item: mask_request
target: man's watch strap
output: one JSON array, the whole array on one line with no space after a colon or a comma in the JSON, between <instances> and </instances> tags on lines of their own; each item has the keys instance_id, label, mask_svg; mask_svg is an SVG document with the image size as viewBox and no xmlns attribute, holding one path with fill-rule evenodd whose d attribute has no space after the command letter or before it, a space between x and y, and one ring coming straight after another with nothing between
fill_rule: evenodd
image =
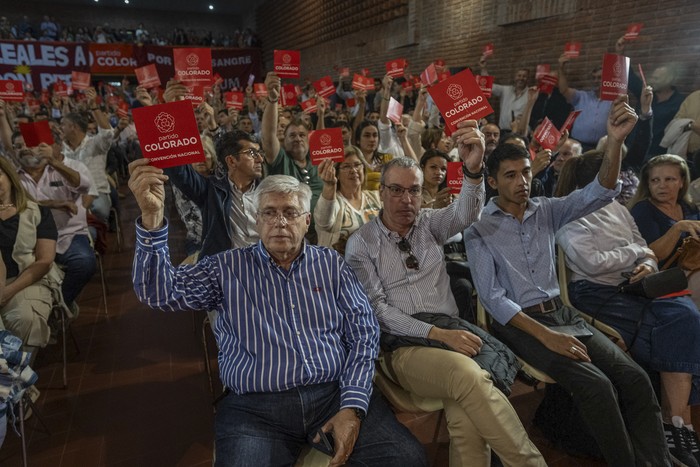
<instances>
[{"instance_id":1,"label":"man's watch strap","mask_svg":"<svg viewBox=\"0 0 700 467\"><path fill-rule=\"evenodd\" d=\"M353 408L354 411L356 415L360 422L364 421L366 417L366 412L363 410L359 408Z\"/></svg>"},{"instance_id":2,"label":"man's watch strap","mask_svg":"<svg viewBox=\"0 0 700 467\"><path fill-rule=\"evenodd\" d=\"M485 165L482 161L481 169L478 172L474 173L469 171L466 166L466 164L463 164L463 172L464 176L465 176L472 179L478 179L483 177L486 170Z\"/></svg>"}]
</instances>

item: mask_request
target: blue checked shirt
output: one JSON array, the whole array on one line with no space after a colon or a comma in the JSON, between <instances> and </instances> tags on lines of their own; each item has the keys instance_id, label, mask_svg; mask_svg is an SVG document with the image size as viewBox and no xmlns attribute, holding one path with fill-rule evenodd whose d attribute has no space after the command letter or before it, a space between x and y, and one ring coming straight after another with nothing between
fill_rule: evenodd
<instances>
[{"instance_id":1,"label":"blue checked shirt","mask_svg":"<svg viewBox=\"0 0 700 467\"><path fill-rule=\"evenodd\" d=\"M517 218L501 210L492 198L482 213L481 219L465 230L465 243L474 282L480 301L497 322L504 325L523 308L534 305L558 296L560 292L554 262L554 236L557 230L569 222L585 216L612 202L621 189L619 181L616 189L608 190L599 184L597 177L593 182L563 198L538 197L530 199L521 223Z\"/></svg>"},{"instance_id":2,"label":"blue checked shirt","mask_svg":"<svg viewBox=\"0 0 700 467\"><path fill-rule=\"evenodd\" d=\"M338 381L341 393L341 408L357 407L367 411L378 348L379 327L366 295L353 271L334 250L304 244L301 255L292 263L288 271L276 265L260 242L245 248L227 251L204 258L194 265L175 267L170 262L167 241L167 226L150 232L141 227L139 219L136 225L136 252L133 269L134 288L139 300L151 307L165 311L188 310L218 310L215 332L219 347L220 376L224 385L238 394L257 392L278 392L299 386Z\"/></svg>"}]
</instances>

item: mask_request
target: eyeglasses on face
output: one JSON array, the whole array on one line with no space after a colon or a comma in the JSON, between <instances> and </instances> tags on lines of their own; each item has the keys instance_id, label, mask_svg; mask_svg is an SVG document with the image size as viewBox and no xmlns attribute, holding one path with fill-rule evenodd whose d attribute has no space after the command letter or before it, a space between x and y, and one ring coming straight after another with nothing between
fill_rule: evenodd
<instances>
[{"instance_id":1,"label":"eyeglasses on face","mask_svg":"<svg viewBox=\"0 0 700 467\"><path fill-rule=\"evenodd\" d=\"M238 155L242 155L240 154L246 155L252 159L254 160L259 158L260 159L264 159L265 155L265 154L264 150L260 149L249 148L242 150L235 154Z\"/></svg>"},{"instance_id":2,"label":"eyeglasses on face","mask_svg":"<svg viewBox=\"0 0 700 467\"><path fill-rule=\"evenodd\" d=\"M405 264L408 269L414 269L419 270L419 264L417 259L413 253L411 247L410 243L406 239L402 237L400 241L397 244L400 251L404 253L408 253L408 257L405 260Z\"/></svg>"},{"instance_id":3,"label":"eyeglasses on face","mask_svg":"<svg viewBox=\"0 0 700 467\"><path fill-rule=\"evenodd\" d=\"M263 222L272 225L276 223L280 218L282 219L284 224L290 223L294 221L308 212L299 212L298 210L291 208L280 211L273 209L266 209L257 213Z\"/></svg>"},{"instance_id":4,"label":"eyeglasses on face","mask_svg":"<svg viewBox=\"0 0 700 467\"><path fill-rule=\"evenodd\" d=\"M388 190L390 196L395 197L402 197L405 192L408 192L410 196L416 198L421 196L422 191L422 187L418 186L414 186L409 188L405 188L401 186L393 184L394 185L385 185L381 185Z\"/></svg>"}]
</instances>

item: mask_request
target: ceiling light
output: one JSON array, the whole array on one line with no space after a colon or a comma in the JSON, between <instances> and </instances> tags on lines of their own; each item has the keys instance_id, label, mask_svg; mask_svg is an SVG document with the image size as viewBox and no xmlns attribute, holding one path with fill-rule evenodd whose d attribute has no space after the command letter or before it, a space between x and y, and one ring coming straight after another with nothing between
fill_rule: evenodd
<instances>
[{"instance_id":1,"label":"ceiling light","mask_svg":"<svg viewBox=\"0 0 700 467\"><path fill-rule=\"evenodd\" d=\"M214 8L214 6L210 4L208 8L210 9L208 10L213 10Z\"/></svg>"},{"instance_id":2,"label":"ceiling light","mask_svg":"<svg viewBox=\"0 0 700 467\"><path fill-rule=\"evenodd\" d=\"M126 4L129 4L129 0L124 0L125 5Z\"/></svg>"}]
</instances>

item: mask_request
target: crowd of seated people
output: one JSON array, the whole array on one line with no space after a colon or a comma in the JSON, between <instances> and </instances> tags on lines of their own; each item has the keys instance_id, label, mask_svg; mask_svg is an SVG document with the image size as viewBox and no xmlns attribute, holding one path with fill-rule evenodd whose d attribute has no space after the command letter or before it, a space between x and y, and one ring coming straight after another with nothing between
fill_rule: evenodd
<instances>
[{"instance_id":1,"label":"crowd of seated people","mask_svg":"<svg viewBox=\"0 0 700 467\"><path fill-rule=\"evenodd\" d=\"M25 15L18 19L14 24L4 16L0 17L0 39L35 41L118 43L150 44L163 46L168 45L182 45L241 48L260 47L262 42L250 28L241 29L237 28L230 34L223 33L215 34L208 30L203 29L197 30L190 28L176 28L169 33L164 33L154 30L150 31L141 22L135 27L128 28L122 27L112 27L107 23L99 25L62 26L55 17L46 15L39 20L34 20Z\"/></svg>"},{"instance_id":2,"label":"crowd of seated people","mask_svg":"<svg viewBox=\"0 0 700 467\"><path fill-rule=\"evenodd\" d=\"M464 124L450 137L446 136L434 103L425 90L399 86L406 79L384 76L371 92L348 90L343 76L328 104L306 85L296 105L282 106L280 77L271 72L264 77L268 95L259 97L247 86L243 110L228 109L218 84L195 111L207 154L206 164L156 170L141 161L132 117L118 118L110 95L118 95L133 108L184 99L187 87L169 80L162 95L125 81L121 88L87 90L84 98L54 98L37 109L5 102L2 107L3 172L20 170L21 181L0 205L2 223L20 213L17 193L23 190L26 209L35 209L36 245L26 245L35 258L30 265L12 265L12 240L3 253L8 279L4 294L12 293L25 270L38 271L26 285L37 283L52 262L58 264L83 234L86 209L107 223L115 189L107 175L111 164L124 174L126 162L132 162L132 188L145 218L137 227L139 238L161 243L168 223L148 208L161 191L147 187L169 184L189 233L183 253L199 257L195 264L180 268L165 264L173 281L201 279L197 273L214 269L232 247L249 256L276 250L281 242L298 242L334 250L342 268L349 266L361 292L354 300L373 309L382 335L377 342L397 383L411 393L443 400L450 437L450 465L488 465L491 448L506 465L544 465L506 398L512 379L478 358L493 346L507 362L513 352L558 381L572 397L606 461L614 465L670 465L670 458L695 467L700 452L688 408L697 402L698 357L691 350L698 338L697 279L687 270L692 296L650 300L622 295L600 302L629 276L636 282L673 259L684 238L700 234L697 205L689 196L700 125L698 92L679 100L668 66L654 71L647 87L631 85L639 109L634 110L626 98L603 102L596 93L601 70L594 70L590 89L575 89L566 76L571 57L559 58L559 86L544 106L528 68L516 70L514 84L493 87L501 106L488 120ZM345 160L312 165L309 149L309 131L332 127L343 129ZM583 111L570 132L564 132L555 150L544 149L531 137L544 116L557 121L574 108ZM18 122L48 119L55 133L56 145L26 149L16 131ZM617 329L630 350L629 357L559 299L560 286L569 288L574 306ZM235 328L216 283L201 283L214 297L202 302L220 314L212 328L230 352L230 334ZM494 344L474 326L472 287L493 320ZM44 340L42 316L4 318L5 326L28 340L33 326ZM189 308L194 298L169 289L157 289L173 296L159 302L146 294L140 299L157 307ZM555 235L573 272L571 284L559 283L554 266ZM446 166L451 161L463 162L465 177L459 194L445 187ZM61 200L37 188L45 172L65 180ZM70 267L64 265L63 295L75 300L86 278L70 279ZM388 102L394 96L406 105L400 124L387 118ZM268 259L293 275L298 274L293 257L271 255ZM304 112L298 103L317 97L316 112ZM300 205L276 206L290 192ZM327 251L313 246L299 263ZM266 183L288 191L258 193ZM658 136L676 123L678 135ZM128 155L109 161L114 147ZM622 38L614 46L619 53L628 46ZM139 255L152 252L139 240ZM667 123L659 128L656 108ZM670 147L681 149L677 155L664 154ZM270 237L270 229L291 234ZM481 58L481 71L486 74L486 57ZM366 413L366 401L356 407Z\"/></svg>"}]
</instances>

